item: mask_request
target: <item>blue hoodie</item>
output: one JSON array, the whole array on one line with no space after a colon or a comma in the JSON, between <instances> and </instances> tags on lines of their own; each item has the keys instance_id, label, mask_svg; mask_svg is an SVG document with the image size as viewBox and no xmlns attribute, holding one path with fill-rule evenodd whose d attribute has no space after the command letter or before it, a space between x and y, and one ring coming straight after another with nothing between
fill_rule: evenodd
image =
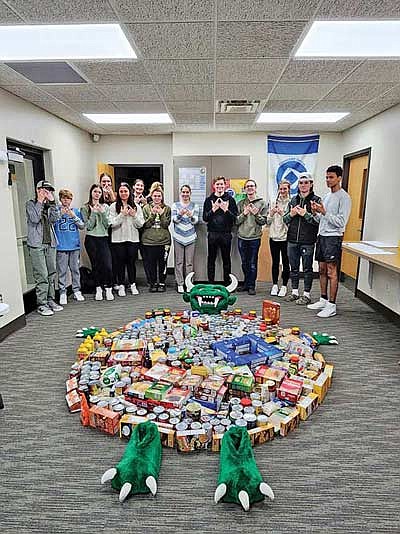
<instances>
[{"instance_id":1,"label":"blue hoodie","mask_svg":"<svg viewBox=\"0 0 400 534\"><path fill-rule=\"evenodd\" d=\"M54 229L58 240L57 251L71 251L80 249L80 242L79 229L84 229L84 223L80 211L76 208L71 208L75 215L75 217L70 217L64 213L54 224Z\"/></svg>"}]
</instances>

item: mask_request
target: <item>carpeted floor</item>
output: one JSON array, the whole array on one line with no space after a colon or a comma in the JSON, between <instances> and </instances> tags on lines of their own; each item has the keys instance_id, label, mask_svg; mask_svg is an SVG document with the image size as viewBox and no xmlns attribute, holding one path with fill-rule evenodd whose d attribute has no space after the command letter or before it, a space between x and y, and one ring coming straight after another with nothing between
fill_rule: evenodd
<instances>
[{"instance_id":1,"label":"carpeted floor","mask_svg":"<svg viewBox=\"0 0 400 534\"><path fill-rule=\"evenodd\" d=\"M239 506L228 504L213 505L219 458L214 452L185 456L164 448L158 495L154 498L147 496L130 498L122 506L118 501L118 494L108 486L100 486L100 475L119 460L126 442L80 426L79 415L68 414L64 398L64 383L78 343L74 336L77 327L94 324L114 328L154 306L182 309L184 304L171 286L165 294L150 295L142 286L140 295L117 299L113 302L95 302L91 295L85 303L70 302L62 312L48 318L32 313L27 318L27 326L0 344L0 388L6 407L0 413L0 481L2 501L0 508L0 533L107 533L194 532L203 533L294 532L400 532L400 436L399 421L400 405L399 328L358 300L344 287L340 288L337 316L327 320L317 319L313 313L295 304L282 302L282 323L286 326L298 325L304 330L322 330L336 335L341 344L323 350L329 361L335 365L333 385L324 403L309 420L288 436L255 448L255 456L262 474L275 491L276 500L257 504L246 514ZM238 305L245 309L260 309L267 288L265 284L254 298L238 293Z\"/></svg>"}]
</instances>

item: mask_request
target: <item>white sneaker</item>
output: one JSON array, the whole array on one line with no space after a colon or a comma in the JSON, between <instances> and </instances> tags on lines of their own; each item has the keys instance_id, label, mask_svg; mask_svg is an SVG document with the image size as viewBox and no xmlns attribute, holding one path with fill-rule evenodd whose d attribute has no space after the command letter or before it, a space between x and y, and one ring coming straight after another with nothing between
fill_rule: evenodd
<instances>
[{"instance_id":1,"label":"white sneaker","mask_svg":"<svg viewBox=\"0 0 400 534\"><path fill-rule=\"evenodd\" d=\"M285 286L281 286L281 287L278 294L279 297L285 297L287 293L287 287Z\"/></svg>"},{"instance_id":2,"label":"white sneaker","mask_svg":"<svg viewBox=\"0 0 400 534\"><path fill-rule=\"evenodd\" d=\"M181 294L184 293L184 286L182 285L178 285L177 288L177 292Z\"/></svg>"},{"instance_id":3,"label":"white sneaker","mask_svg":"<svg viewBox=\"0 0 400 534\"><path fill-rule=\"evenodd\" d=\"M54 312L62 311L63 309L63 307L55 302L54 300L50 299L47 304L48 307Z\"/></svg>"},{"instance_id":4,"label":"white sneaker","mask_svg":"<svg viewBox=\"0 0 400 534\"><path fill-rule=\"evenodd\" d=\"M270 291L271 296L277 296L278 294L278 285L274 284L272 287L271 292Z\"/></svg>"},{"instance_id":5,"label":"white sneaker","mask_svg":"<svg viewBox=\"0 0 400 534\"><path fill-rule=\"evenodd\" d=\"M49 316L54 315L54 313L50 308L50 307L46 305L42 305L37 308L37 311L40 315L45 316Z\"/></svg>"},{"instance_id":6,"label":"white sneaker","mask_svg":"<svg viewBox=\"0 0 400 534\"><path fill-rule=\"evenodd\" d=\"M328 300L324 299L325 298L320 298L318 302L317 300L315 303L307 305L307 308L311 310L320 310L324 309L327 304L328 304Z\"/></svg>"},{"instance_id":7,"label":"white sneaker","mask_svg":"<svg viewBox=\"0 0 400 534\"><path fill-rule=\"evenodd\" d=\"M127 296L126 295L125 287L124 285L120 285L119 287L118 285L118 296L123 297ZM107 300L113 300L112 298L108 298L107 289L106 290L106 296Z\"/></svg>"},{"instance_id":8,"label":"white sneaker","mask_svg":"<svg viewBox=\"0 0 400 534\"><path fill-rule=\"evenodd\" d=\"M100 301L103 300L103 291L101 287L99 286L97 287L96 288L96 292L95 299L96 301Z\"/></svg>"},{"instance_id":9,"label":"white sneaker","mask_svg":"<svg viewBox=\"0 0 400 534\"><path fill-rule=\"evenodd\" d=\"M140 293L139 292L137 288L135 283L132 283L130 287L132 295L136 295Z\"/></svg>"},{"instance_id":10,"label":"white sneaker","mask_svg":"<svg viewBox=\"0 0 400 534\"><path fill-rule=\"evenodd\" d=\"M62 304L62 306L67 304L67 297L66 293L61 293L60 295L59 302L61 306Z\"/></svg>"},{"instance_id":11,"label":"white sneaker","mask_svg":"<svg viewBox=\"0 0 400 534\"><path fill-rule=\"evenodd\" d=\"M336 315L336 304L334 303L327 302L327 303L323 309L317 314L318 317L325 318L331 317Z\"/></svg>"},{"instance_id":12,"label":"white sneaker","mask_svg":"<svg viewBox=\"0 0 400 534\"><path fill-rule=\"evenodd\" d=\"M106 300L110 301L114 300L114 296L112 290L112 288L105 288L106 294Z\"/></svg>"},{"instance_id":13,"label":"white sneaker","mask_svg":"<svg viewBox=\"0 0 400 534\"><path fill-rule=\"evenodd\" d=\"M85 299L81 292L82 291L78 291L74 293L74 296L75 300L80 301L84 301Z\"/></svg>"},{"instance_id":14,"label":"white sneaker","mask_svg":"<svg viewBox=\"0 0 400 534\"><path fill-rule=\"evenodd\" d=\"M113 286L113 290L116 291L118 291L120 286L118 284L114 284Z\"/></svg>"}]
</instances>

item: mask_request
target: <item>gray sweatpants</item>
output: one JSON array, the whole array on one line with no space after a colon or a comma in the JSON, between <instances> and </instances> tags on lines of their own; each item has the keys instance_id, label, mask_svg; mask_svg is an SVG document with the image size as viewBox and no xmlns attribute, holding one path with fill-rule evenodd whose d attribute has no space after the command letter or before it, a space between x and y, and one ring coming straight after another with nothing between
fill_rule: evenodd
<instances>
[{"instance_id":1,"label":"gray sweatpants","mask_svg":"<svg viewBox=\"0 0 400 534\"><path fill-rule=\"evenodd\" d=\"M66 293L66 282L68 267L69 267L71 273L72 285L72 289L74 293L80 291L80 272L79 268L80 260L80 250L66 251L57 251L57 261L58 283L60 293Z\"/></svg>"},{"instance_id":2,"label":"gray sweatpants","mask_svg":"<svg viewBox=\"0 0 400 534\"><path fill-rule=\"evenodd\" d=\"M184 277L194 270L193 265L194 256L195 250L195 243L185 246L181 245L181 244L174 240L174 248L175 270L175 276L177 285L184 285Z\"/></svg>"},{"instance_id":3,"label":"gray sweatpants","mask_svg":"<svg viewBox=\"0 0 400 534\"><path fill-rule=\"evenodd\" d=\"M49 300L54 300L55 296L56 257L56 248L52 247L49 245L42 245L38 247L28 247L33 269L33 274L36 286L37 306L47 305Z\"/></svg>"}]
</instances>

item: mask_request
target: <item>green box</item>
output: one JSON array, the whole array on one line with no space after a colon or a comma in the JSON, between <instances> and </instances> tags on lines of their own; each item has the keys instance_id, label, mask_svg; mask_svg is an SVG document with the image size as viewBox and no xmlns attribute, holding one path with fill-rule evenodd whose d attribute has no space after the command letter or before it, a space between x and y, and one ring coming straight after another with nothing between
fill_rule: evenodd
<instances>
[{"instance_id":1,"label":"green box","mask_svg":"<svg viewBox=\"0 0 400 534\"><path fill-rule=\"evenodd\" d=\"M145 398L156 400L162 400L172 387L172 384L165 384L158 382L148 388L145 393Z\"/></svg>"}]
</instances>

